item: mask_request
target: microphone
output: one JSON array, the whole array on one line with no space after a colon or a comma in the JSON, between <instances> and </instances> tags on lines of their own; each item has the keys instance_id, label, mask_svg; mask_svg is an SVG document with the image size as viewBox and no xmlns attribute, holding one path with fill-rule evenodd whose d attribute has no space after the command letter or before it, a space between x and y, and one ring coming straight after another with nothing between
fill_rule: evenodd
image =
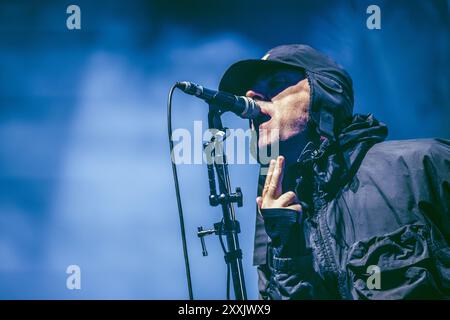
<instances>
[{"instance_id":1,"label":"microphone","mask_svg":"<svg viewBox=\"0 0 450 320\"><path fill-rule=\"evenodd\" d=\"M237 96L227 92L212 90L190 82L177 82L176 86L184 92L202 99L211 104L220 106L223 110L230 111L242 118L247 119L255 119L260 113L260 108L254 100L250 98L242 96Z\"/></svg>"}]
</instances>

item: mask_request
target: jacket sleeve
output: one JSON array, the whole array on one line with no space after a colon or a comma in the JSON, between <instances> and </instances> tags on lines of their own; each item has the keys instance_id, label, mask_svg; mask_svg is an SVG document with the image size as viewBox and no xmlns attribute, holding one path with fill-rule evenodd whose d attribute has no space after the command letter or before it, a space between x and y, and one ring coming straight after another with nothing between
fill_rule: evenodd
<instances>
[{"instance_id":1,"label":"jacket sleeve","mask_svg":"<svg viewBox=\"0 0 450 320\"><path fill-rule=\"evenodd\" d=\"M422 158L422 162L417 166L421 166L423 170L415 170L414 164L410 165L413 172L419 172L413 178L412 184L419 193L417 197L419 200L419 208L442 234L446 242L450 245L450 141L442 139L435 139L430 144L427 152Z\"/></svg>"},{"instance_id":2,"label":"jacket sleeve","mask_svg":"<svg viewBox=\"0 0 450 320\"><path fill-rule=\"evenodd\" d=\"M288 209L283 209L262 209L261 213L264 219L265 227L269 240L267 251L267 265L269 269L269 278L264 289L262 290L261 295L264 299L284 300L293 299L304 299L327 298L326 292L323 289L323 281L314 270L311 251L306 244L301 213Z\"/></svg>"},{"instance_id":3,"label":"jacket sleeve","mask_svg":"<svg viewBox=\"0 0 450 320\"><path fill-rule=\"evenodd\" d=\"M402 158L403 164L407 167L409 174L405 183L409 188L412 197L417 204L424 219L420 216L416 222L403 226L389 233L364 240L354 244L348 254L347 272L351 285L352 299L450 299L450 187L450 142L443 140L437 139L413 152L413 156Z\"/></svg>"}]
</instances>

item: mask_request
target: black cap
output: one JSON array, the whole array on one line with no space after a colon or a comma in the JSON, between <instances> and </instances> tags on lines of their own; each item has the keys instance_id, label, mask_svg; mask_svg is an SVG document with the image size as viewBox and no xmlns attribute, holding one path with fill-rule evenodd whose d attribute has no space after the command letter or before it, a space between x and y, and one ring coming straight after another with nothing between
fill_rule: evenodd
<instances>
[{"instance_id":1,"label":"black cap","mask_svg":"<svg viewBox=\"0 0 450 320\"><path fill-rule=\"evenodd\" d=\"M338 64L325 55L307 45L295 44L278 46L272 49L265 54L262 59L253 59L240 61L230 66L224 74L219 85L219 90L225 91L238 95L245 95L246 91L250 89L260 74L287 67L302 70L306 73L311 89L311 102L310 106L311 118L315 122L320 133L332 138L338 134L344 122L352 117L353 109L353 95L352 80L348 73Z\"/></svg>"}]
</instances>

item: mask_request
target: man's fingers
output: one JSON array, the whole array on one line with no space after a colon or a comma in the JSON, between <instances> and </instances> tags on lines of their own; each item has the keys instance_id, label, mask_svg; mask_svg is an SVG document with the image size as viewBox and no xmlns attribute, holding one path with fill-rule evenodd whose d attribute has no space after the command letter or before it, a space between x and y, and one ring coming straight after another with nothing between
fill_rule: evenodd
<instances>
[{"instance_id":1,"label":"man's fingers","mask_svg":"<svg viewBox=\"0 0 450 320\"><path fill-rule=\"evenodd\" d=\"M269 167L266 178L264 186L262 193L262 197L264 198L266 196L272 177L275 166L276 161L272 159L270 162Z\"/></svg>"},{"instance_id":2,"label":"man's fingers","mask_svg":"<svg viewBox=\"0 0 450 320\"><path fill-rule=\"evenodd\" d=\"M284 167L284 157L280 156L279 156L276 161L276 165L275 166L267 193L271 198L277 198L281 195L282 189L282 182Z\"/></svg>"},{"instance_id":3,"label":"man's fingers","mask_svg":"<svg viewBox=\"0 0 450 320\"><path fill-rule=\"evenodd\" d=\"M285 161L284 157L281 156L277 159L279 159L279 163L280 173L277 185L276 195L279 197L282 193L282 183L284 176Z\"/></svg>"},{"instance_id":4,"label":"man's fingers","mask_svg":"<svg viewBox=\"0 0 450 320\"><path fill-rule=\"evenodd\" d=\"M279 197L278 202L282 207L287 207L290 205L295 204L299 202L297 197L295 193L292 191L290 191L283 194Z\"/></svg>"}]
</instances>

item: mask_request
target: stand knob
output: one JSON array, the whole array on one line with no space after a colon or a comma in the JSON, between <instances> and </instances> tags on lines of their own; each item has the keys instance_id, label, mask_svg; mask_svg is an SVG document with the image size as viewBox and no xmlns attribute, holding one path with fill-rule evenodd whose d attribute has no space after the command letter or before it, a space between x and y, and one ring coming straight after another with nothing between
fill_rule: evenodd
<instances>
[{"instance_id":1,"label":"stand knob","mask_svg":"<svg viewBox=\"0 0 450 320\"><path fill-rule=\"evenodd\" d=\"M199 226L201 227L198 227L198 232L197 234L200 239L202 248L202 254L203 256L207 256L208 254L206 247L205 241L204 240L203 227Z\"/></svg>"},{"instance_id":2,"label":"stand knob","mask_svg":"<svg viewBox=\"0 0 450 320\"><path fill-rule=\"evenodd\" d=\"M216 232L215 229L205 230L204 231L203 227L199 226L198 229L197 235L200 239L202 248L202 255L204 256L208 256L208 253L206 248L206 244L204 238L206 236L212 234Z\"/></svg>"},{"instance_id":3,"label":"stand knob","mask_svg":"<svg viewBox=\"0 0 450 320\"><path fill-rule=\"evenodd\" d=\"M236 199L237 205L238 207L242 207L243 205L243 195L240 187L237 187L236 190Z\"/></svg>"}]
</instances>

